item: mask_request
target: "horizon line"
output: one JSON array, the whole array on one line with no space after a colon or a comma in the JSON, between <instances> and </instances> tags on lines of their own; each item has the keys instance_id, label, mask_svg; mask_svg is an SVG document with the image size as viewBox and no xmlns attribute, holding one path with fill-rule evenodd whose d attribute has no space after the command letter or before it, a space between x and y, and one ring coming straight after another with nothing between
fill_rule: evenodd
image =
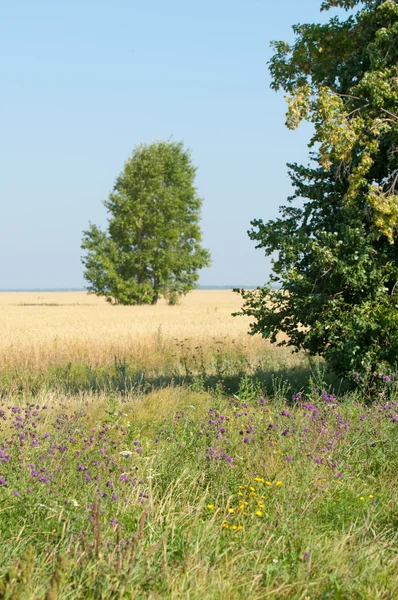
<instances>
[{"instance_id":1,"label":"horizon line","mask_svg":"<svg viewBox=\"0 0 398 600\"><path fill-rule=\"evenodd\" d=\"M0 293L13 292L17 293L18 292L86 292L88 293L86 288L72 287L67 287L63 288L0 288ZM237 288L242 289L255 289L259 286L251 285L200 285L192 291L199 290L226 289L230 289L232 290Z\"/></svg>"}]
</instances>

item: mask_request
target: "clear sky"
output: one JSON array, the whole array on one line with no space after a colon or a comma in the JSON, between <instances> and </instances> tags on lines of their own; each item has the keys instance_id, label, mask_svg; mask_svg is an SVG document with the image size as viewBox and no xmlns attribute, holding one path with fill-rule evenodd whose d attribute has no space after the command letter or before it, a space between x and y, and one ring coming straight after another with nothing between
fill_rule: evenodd
<instances>
[{"instance_id":1,"label":"clear sky","mask_svg":"<svg viewBox=\"0 0 398 600\"><path fill-rule=\"evenodd\" d=\"M194 163L198 166L197 184L204 201L202 212L203 243L212 252L213 266L201 272L201 285L257 285L266 282L270 263L246 236L252 218L273 219L290 191L285 162L306 160L309 127L291 133L284 126L285 103L282 95L269 90L270 79L266 64L271 55L269 44L272 39L292 40L291 24L326 19L331 15L319 12L320 0L123 0L2 0L0 18L0 68L2 92L0 98L0 288L67 288L84 286L80 242L89 221L106 226L106 211L102 204L129 154L138 143L173 137L191 149Z\"/></svg>"}]
</instances>

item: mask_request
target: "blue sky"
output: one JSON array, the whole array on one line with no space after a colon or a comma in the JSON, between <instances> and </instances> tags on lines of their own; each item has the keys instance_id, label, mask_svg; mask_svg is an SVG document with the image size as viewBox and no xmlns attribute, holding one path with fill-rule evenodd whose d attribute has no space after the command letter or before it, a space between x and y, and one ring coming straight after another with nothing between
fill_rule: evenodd
<instances>
[{"instance_id":1,"label":"blue sky","mask_svg":"<svg viewBox=\"0 0 398 600\"><path fill-rule=\"evenodd\" d=\"M289 161L306 161L309 126L290 133L284 126L285 103L282 95L269 90L270 79L266 64L271 55L269 44L272 39L292 40L292 23L324 20L331 15L319 12L320 0L288 0L278 3L265 0L98 0L5 0L0 7L0 70L2 85L0 100L0 254L0 288L64 288L84 286L80 245L82 233L90 221L105 227L107 214L102 204L135 144L173 137L191 149L194 163L198 166L197 185L204 200L202 212L203 243L212 252L213 266L201 272L201 285L257 285L266 282L270 262L256 249L246 234L252 218L272 219L290 191L285 163Z\"/></svg>"}]
</instances>

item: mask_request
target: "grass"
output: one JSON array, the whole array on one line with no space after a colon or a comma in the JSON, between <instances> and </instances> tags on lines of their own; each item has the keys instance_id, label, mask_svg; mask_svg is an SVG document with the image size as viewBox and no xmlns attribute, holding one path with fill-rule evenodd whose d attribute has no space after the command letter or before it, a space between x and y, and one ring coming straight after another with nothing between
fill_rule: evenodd
<instances>
[{"instance_id":1,"label":"grass","mask_svg":"<svg viewBox=\"0 0 398 600\"><path fill-rule=\"evenodd\" d=\"M87 598L196 599L284 598L301 600L330 599L392 599L398 597L398 491L398 377L361 379L353 386L326 378L321 365L309 365L305 357L291 355L251 339L241 343L231 317L231 330L220 345L213 337L218 325L209 318L199 346L187 318L159 340L150 330L139 366L137 345L128 348L121 343L117 360L111 354L119 341L110 328L108 358L105 338L90 358L82 352L91 336L68 322L80 307L75 295L66 298L73 303L58 321L53 336L63 330L65 345L52 363L49 355L52 312L59 306L40 306L32 322L31 306L12 307L30 323L24 341L8 329L15 351L2 368L0 407L0 599L42 600ZM100 305L96 317L124 322L125 310ZM195 311L207 313L205 298L198 296ZM36 350L39 363L29 359L28 344ZM42 304L61 303L55 298L38 298ZM37 319L42 320L44 332L36 329ZM184 315L192 305L177 307ZM91 311L86 304L82 310L87 316ZM18 343L25 362L17 355ZM178 344L181 352L169 350Z\"/></svg>"},{"instance_id":2,"label":"grass","mask_svg":"<svg viewBox=\"0 0 398 600\"><path fill-rule=\"evenodd\" d=\"M277 351L259 337L247 336L248 318L232 318L231 313L240 309L241 298L232 291L217 291L196 291L184 298L180 306L169 306L162 301L156 306L116 307L82 292L62 293L0 293L0 385L3 390L13 390L14 394L35 393L42 389L70 393L104 390L122 392L174 385L183 385L201 381L204 388L213 387L222 379L227 389L236 390L242 376L247 375L262 381L264 386L269 386L274 375L308 378L308 361L301 355L293 356L290 351Z\"/></svg>"},{"instance_id":3,"label":"grass","mask_svg":"<svg viewBox=\"0 0 398 600\"><path fill-rule=\"evenodd\" d=\"M155 306L111 306L101 299L83 292L49 293L0 293L0 363L4 371L19 368L26 370L42 371L54 365L81 364L94 368L113 364L115 358L125 360L141 369L157 370L169 367L196 348L201 348L202 353L213 356L218 345L231 351L236 344L248 355L255 357L270 345L259 338L254 339L247 336L249 319L245 318L232 318L231 313L241 308L241 298L228 290L214 291L194 291L184 298L179 306L169 306L162 300Z\"/></svg>"},{"instance_id":4,"label":"grass","mask_svg":"<svg viewBox=\"0 0 398 600\"><path fill-rule=\"evenodd\" d=\"M397 432L398 404L387 399L395 383L380 387L378 401L365 408L358 400L358 391L337 400L321 387L290 402L281 386L273 398L259 397L259 390L246 381L237 396L193 391L188 388L167 388L139 396L82 395L78 398L47 394L30 403L3 402L0 495L1 574L3 598L243 598L249 595L255 598L395 598L398 590L397 563Z\"/></svg>"}]
</instances>

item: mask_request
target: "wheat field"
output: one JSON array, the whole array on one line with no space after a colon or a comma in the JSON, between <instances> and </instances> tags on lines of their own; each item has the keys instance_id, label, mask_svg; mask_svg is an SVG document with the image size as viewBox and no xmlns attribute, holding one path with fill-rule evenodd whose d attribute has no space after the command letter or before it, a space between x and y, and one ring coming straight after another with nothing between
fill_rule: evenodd
<instances>
[{"instance_id":1,"label":"wheat field","mask_svg":"<svg viewBox=\"0 0 398 600\"><path fill-rule=\"evenodd\" d=\"M242 301L239 295L229 290L196 290L184 297L179 306L168 306L163 299L155 306L112 306L103 299L83 292L4 292L0 294L0 358L2 370L27 368L44 369L51 365L61 365L68 362L85 364L92 367L114 363L115 357L128 360L142 368L159 367L167 361L200 348L201 352L213 353L222 346L223 351L239 347L241 353L254 356L269 346L268 342L248 335L249 321L248 317L233 317L231 313L240 309Z\"/></svg>"}]
</instances>

